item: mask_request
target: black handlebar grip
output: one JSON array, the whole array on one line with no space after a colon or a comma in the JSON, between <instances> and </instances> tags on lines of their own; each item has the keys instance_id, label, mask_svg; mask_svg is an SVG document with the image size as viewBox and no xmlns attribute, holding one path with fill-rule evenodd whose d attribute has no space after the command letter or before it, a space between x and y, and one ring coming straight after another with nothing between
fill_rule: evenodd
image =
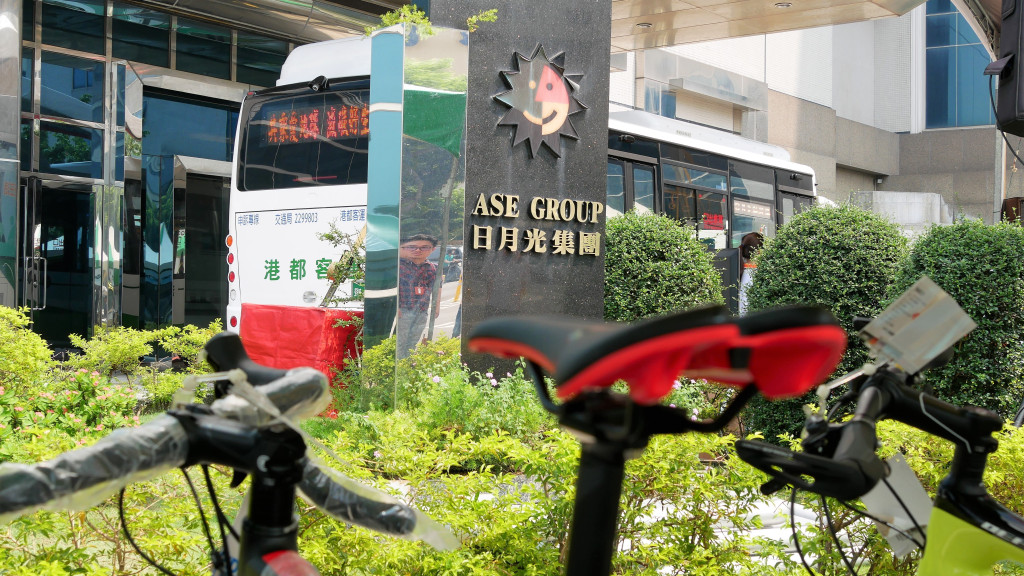
<instances>
[{"instance_id":1,"label":"black handlebar grip","mask_svg":"<svg viewBox=\"0 0 1024 576\"><path fill-rule=\"evenodd\" d=\"M237 368L244 371L250 383L257 385L267 384L284 376L287 371L258 364L249 357L238 335L230 332L223 332L211 338L204 347L207 355L207 361L218 371L227 371Z\"/></svg>"},{"instance_id":2,"label":"black handlebar grip","mask_svg":"<svg viewBox=\"0 0 1024 576\"><path fill-rule=\"evenodd\" d=\"M303 477L298 487L316 506L334 518L379 532L399 536L409 535L415 530L417 522L415 511L411 508L400 503L378 501L359 495L334 481L326 472L307 459L303 472Z\"/></svg>"}]
</instances>

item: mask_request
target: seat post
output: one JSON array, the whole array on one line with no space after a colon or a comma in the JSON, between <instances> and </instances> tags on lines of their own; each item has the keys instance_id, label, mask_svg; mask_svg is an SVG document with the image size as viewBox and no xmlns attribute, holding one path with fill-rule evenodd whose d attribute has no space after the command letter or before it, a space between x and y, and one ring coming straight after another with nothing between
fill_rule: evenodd
<instances>
[{"instance_id":1,"label":"seat post","mask_svg":"<svg viewBox=\"0 0 1024 576\"><path fill-rule=\"evenodd\" d=\"M649 438L643 418L644 412L626 396L605 390L585 393L564 404L560 423L581 439L581 454L576 485L576 495L570 532L566 576L608 576L611 572L611 562L615 552L617 521L626 459L638 456L648 444Z\"/></svg>"}]
</instances>

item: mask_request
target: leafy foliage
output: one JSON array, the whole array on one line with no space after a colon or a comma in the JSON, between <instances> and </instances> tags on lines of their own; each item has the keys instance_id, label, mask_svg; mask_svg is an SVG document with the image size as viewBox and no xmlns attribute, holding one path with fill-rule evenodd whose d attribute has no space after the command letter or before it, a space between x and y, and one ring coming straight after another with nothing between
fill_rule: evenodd
<instances>
[{"instance_id":1,"label":"leafy foliage","mask_svg":"<svg viewBox=\"0 0 1024 576\"><path fill-rule=\"evenodd\" d=\"M681 226L674 220L660 215L629 213L608 220L606 234L604 317L608 320L630 321L706 304L720 304L724 302L721 292L721 278L712 263L712 255L696 238L693 229Z\"/></svg>"},{"instance_id":2,"label":"leafy foliage","mask_svg":"<svg viewBox=\"0 0 1024 576\"><path fill-rule=\"evenodd\" d=\"M82 354L72 354L67 363L73 368L99 372L107 377L116 371L128 375L134 375L141 369L142 357L153 354L153 343L162 336L162 331L137 330L125 327L103 327L97 326L93 337L88 340L76 334L69 335L72 344L82 350Z\"/></svg>"},{"instance_id":3,"label":"leafy foliage","mask_svg":"<svg viewBox=\"0 0 1024 576\"><path fill-rule=\"evenodd\" d=\"M893 298L926 274L953 297L979 326L956 345L956 353L948 364L925 372L924 382L932 387L939 397L955 404L981 406L998 412L1005 418L1011 418L1024 396L1024 258L1024 228L1015 224L1002 223L990 226L976 220L961 220L951 226L934 226L916 242L893 287Z\"/></svg>"},{"instance_id":4,"label":"leafy foliage","mask_svg":"<svg viewBox=\"0 0 1024 576\"><path fill-rule=\"evenodd\" d=\"M875 214L851 205L835 207L818 206L796 216L777 232L754 257L758 267L748 294L749 310L760 310L793 304L815 304L828 307L848 334L848 348L837 371L847 372L861 366L867 359L867 350L852 326L854 316L873 317L884 309L885 298L907 253L907 242L897 225ZM798 432L805 420L801 405L810 400L810 395L802 400L770 402L758 397L744 411L744 423L749 430L762 431L770 441L776 441L778 434Z\"/></svg>"},{"instance_id":5,"label":"leafy foliage","mask_svg":"<svg viewBox=\"0 0 1024 576\"><path fill-rule=\"evenodd\" d=\"M209 366L199 360L199 356L206 342L215 335L224 330L221 320L217 319L212 322L205 328L201 328L191 325L165 328L157 332L157 341L164 350L170 354L175 355L184 360L186 366L191 372L202 373L209 372Z\"/></svg>"},{"instance_id":6,"label":"leafy foliage","mask_svg":"<svg viewBox=\"0 0 1024 576\"><path fill-rule=\"evenodd\" d=\"M13 392L23 391L32 385L45 379L55 365L51 358L52 352L42 338L28 328L30 321L25 311L6 307L0 307L0 384Z\"/></svg>"}]
</instances>

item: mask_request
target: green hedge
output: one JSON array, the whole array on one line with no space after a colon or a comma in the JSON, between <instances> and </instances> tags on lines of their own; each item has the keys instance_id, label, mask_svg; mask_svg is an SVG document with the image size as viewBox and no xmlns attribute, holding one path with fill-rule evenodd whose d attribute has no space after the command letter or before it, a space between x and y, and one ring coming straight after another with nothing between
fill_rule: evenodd
<instances>
[{"instance_id":1,"label":"green hedge","mask_svg":"<svg viewBox=\"0 0 1024 576\"><path fill-rule=\"evenodd\" d=\"M956 404L981 406L998 412L1005 418L1011 418L1024 396L1024 255L1024 228L1015 224L986 225L976 220L956 222L953 226L934 226L917 241L894 286L893 297L901 293L923 275L927 275L952 296L979 326L956 346L956 354L947 365L926 372L924 381L932 386L939 397Z\"/></svg>"},{"instance_id":2,"label":"green hedge","mask_svg":"<svg viewBox=\"0 0 1024 576\"><path fill-rule=\"evenodd\" d=\"M818 206L796 216L776 234L755 257L758 267L748 294L748 303L751 310L761 310L789 304L819 304L829 308L849 334L848 347L838 371L845 372L860 367L867 358L867 350L852 327L853 316L874 317L884 308L883 303L907 252L907 242L897 225L868 211L849 205L835 207ZM769 403L758 398L744 412L744 423L748 430L763 431L769 440L774 440L779 433L797 434L805 419L800 405L810 400L810 395L800 400Z\"/></svg>"},{"instance_id":3,"label":"green hedge","mask_svg":"<svg viewBox=\"0 0 1024 576\"><path fill-rule=\"evenodd\" d=\"M607 320L630 321L706 304L722 304L721 279L712 262L712 255L696 237L692 228L682 226L675 220L660 215L629 212L607 221L606 238L604 315Z\"/></svg>"}]
</instances>

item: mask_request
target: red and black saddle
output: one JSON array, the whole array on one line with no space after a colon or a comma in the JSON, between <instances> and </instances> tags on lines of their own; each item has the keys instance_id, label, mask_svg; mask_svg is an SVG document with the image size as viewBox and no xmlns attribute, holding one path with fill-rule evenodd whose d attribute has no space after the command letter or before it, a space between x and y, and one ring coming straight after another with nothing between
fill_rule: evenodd
<instances>
[{"instance_id":1,"label":"red and black saddle","mask_svg":"<svg viewBox=\"0 0 1024 576\"><path fill-rule=\"evenodd\" d=\"M847 335L827 309L814 306L792 306L733 318L725 307L702 308L633 323L610 323L563 317L514 317L492 318L477 325L470 334L469 350L504 357L523 357L538 365L555 378L558 398L566 401L584 390L605 388L621 380L628 384L631 397L639 404L655 404L669 393L678 377L701 378L739 387L753 385L770 400L798 396L824 381L835 370L847 345Z\"/></svg>"}]
</instances>

